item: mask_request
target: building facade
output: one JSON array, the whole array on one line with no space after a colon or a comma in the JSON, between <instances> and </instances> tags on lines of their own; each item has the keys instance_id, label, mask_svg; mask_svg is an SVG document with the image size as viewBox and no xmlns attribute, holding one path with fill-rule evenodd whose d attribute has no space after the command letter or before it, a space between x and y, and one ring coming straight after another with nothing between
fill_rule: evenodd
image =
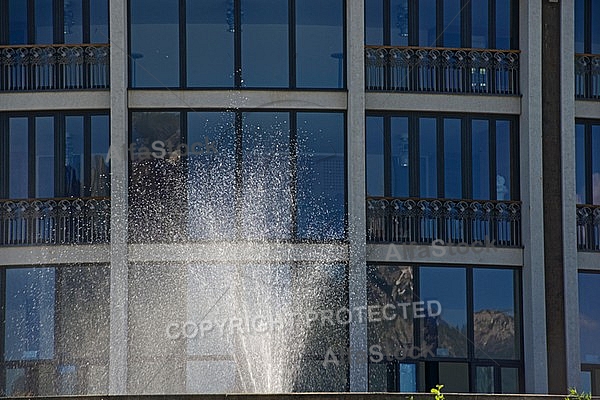
<instances>
[{"instance_id":1,"label":"building facade","mask_svg":"<svg viewBox=\"0 0 600 400\"><path fill-rule=\"evenodd\" d=\"M566 393L569 386L600 395L600 67L600 0L79 0L0 0L0 354L0 393L5 396L30 395L352 391L422 392L442 383L446 392L519 393Z\"/></svg>"}]
</instances>

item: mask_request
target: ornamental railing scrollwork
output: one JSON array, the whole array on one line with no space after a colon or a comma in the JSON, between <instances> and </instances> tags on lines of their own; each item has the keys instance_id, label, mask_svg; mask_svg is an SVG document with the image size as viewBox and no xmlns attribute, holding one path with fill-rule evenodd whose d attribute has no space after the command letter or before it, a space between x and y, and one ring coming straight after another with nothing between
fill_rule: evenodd
<instances>
[{"instance_id":1,"label":"ornamental railing scrollwork","mask_svg":"<svg viewBox=\"0 0 600 400\"><path fill-rule=\"evenodd\" d=\"M456 243L472 244L478 242L491 243L495 246L520 248L522 244L521 231L521 203L516 201L485 201L463 200L368 197L366 201L367 215L367 241L373 243L430 244L439 239L447 244Z\"/></svg>"},{"instance_id":2,"label":"ornamental railing scrollwork","mask_svg":"<svg viewBox=\"0 0 600 400\"><path fill-rule=\"evenodd\" d=\"M87 44L85 45L42 45L0 46L0 91L30 91L84 89L109 89L109 45Z\"/></svg>"},{"instance_id":3,"label":"ornamental railing scrollwork","mask_svg":"<svg viewBox=\"0 0 600 400\"><path fill-rule=\"evenodd\" d=\"M365 46L366 78L366 90L375 91L462 93L500 95L519 95L519 50L513 50L403 47L381 46Z\"/></svg>"},{"instance_id":4,"label":"ornamental railing scrollwork","mask_svg":"<svg viewBox=\"0 0 600 400\"><path fill-rule=\"evenodd\" d=\"M51 245L74 244L90 244L107 243L110 239L110 198L69 198L66 199L0 200L0 245L8 246L19 245Z\"/></svg>"},{"instance_id":5,"label":"ornamental railing scrollwork","mask_svg":"<svg viewBox=\"0 0 600 400\"><path fill-rule=\"evenodd\" d=\"M587 205L577 204L577 242L578 250L583 251L600 252L600 205Z\"/></svg>"},{"instance_id":6,"label":"ornamental railing scrollwork","mask_svg":"<svg viewBox=\"0 0 600 400\"><path fill-rule=\"evenodd\" d=\"M600 55L586 54L575 54L575 94L577 99L583 99L600 100Z\"/></svg>"}]
</instances>

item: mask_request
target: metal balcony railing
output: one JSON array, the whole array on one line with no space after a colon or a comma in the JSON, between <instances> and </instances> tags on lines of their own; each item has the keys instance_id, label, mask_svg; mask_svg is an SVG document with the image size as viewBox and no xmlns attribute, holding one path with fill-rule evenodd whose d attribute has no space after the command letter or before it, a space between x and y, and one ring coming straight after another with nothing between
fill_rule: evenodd
<instances>
[{"instance_id":1,"label":"metal balcony railing","mask_svg":"<svg viewBox=\"0 0 600 400\"><path fill-rule=\"evenodd\" d=\"M36 45L0 46L0 91L32 91L86 89L109 89L109 45L100 44L68 45L60 45Z\"/></svg>"},{"instance_id":2,"label":"metal balcony railing","mask_svg":"<svg viewBox=\"0 0 600 400\"><path fill-rule=\"evenodd\" d=\"M578 250L585 251L600 252L600 205L587 205L577 204L577 242Z\"/></svg>"},{"instance_id":3,"label":"metal balcony railing","mask_svg":"<svg viewBox=\"0 0 600 400\"><path fill-rule=\"evenodd\" d=\"M575 54L575 90L576 98L581 99L593 99L600 100L600 55L586 54Z\"/></svg>"},{"instance_id":4,"label":"metal balcony railing","mask_svg":"<svg viewBox=\"0 0 600 400\"><path fill-rule=\"evenodd\" d=\"M400 47L382 46L365 46L366 77L366 89L372 91L420 92L439 93L452 93L498 95L519 95L519 50L504 50L453 48Z\"/></svg>"},{"instance_id":5,"label":"metal balcony railing","mask_svg":"<svg viewBox=\"0 0 600 400\"><path fill-rule=\"evenodd\" d=\"M430 244L437 240L441 241L445 244L486 244L501 247L522 247L521 224L521 203L517 201L491 201L394 198L372 197L367 199L367 241L373 243Z\"/></svg>"},{"instance_id":6,"label":"metal balcony railing","mask_svg":"<svg viewBox=\"0 0 600 400\"><path fill-rule=\"evenodd\" d=\"M0 200L0 245L46 245L107 243L110 239L110 198L78 198L58 199Z\"/></svg>"}]
</instances>

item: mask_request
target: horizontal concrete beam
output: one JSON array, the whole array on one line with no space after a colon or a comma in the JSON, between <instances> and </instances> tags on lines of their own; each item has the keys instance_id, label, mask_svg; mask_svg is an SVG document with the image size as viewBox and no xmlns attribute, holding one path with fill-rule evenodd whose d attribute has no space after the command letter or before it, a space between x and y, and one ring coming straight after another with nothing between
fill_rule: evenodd
<instances>
[{"instance_id":1,"label":"horizontal concrete beam","mask_svg":"<svg viewBox=\"0 0 600 400\"><path fill-rule=\"evenodd\" d=\"M577 265L578 269L591 270L595 270L600 271L600 252L585 252L579 251L577 254Z\"/></svg>"},{"instance_id":2,"label":"horizontal concrete beam","mask_svg":"<svg viewBox=\"0 0 600 400\"><path fill-rule=\"evenodd\" d=\"M108 90L96 90L92 91L78 90L45 92L41 91L35 92L4 93L0 94L0 102L2 105L2 111L8 112L31 111L84 110L96 110L94 109L107 110L110 108L110 94Z\"/></svg>"},{"instance_id":3,"label":"horizontal concrete beam","mask_svg":"<svg viewBox=\"0 0 600 400\"><path fill-rule=\"evenodd\" d=\"M79 263L110 263L110 245L68 245L62 246L28 246L0 247L0 266L40 265L74 264Z\"/></svg>"},{"instance_id":4,"label":"horizontal concrete beam","mask_svg":"<svg viewBox=\"0 0 600 400\"><path fill-rule=\"evenodd\" d=\"M600 101L596 100L591 100L585 101L579 100L575 102L575 118L593 118L595 119L600 118Z\"/></svg>"}]
</instances>

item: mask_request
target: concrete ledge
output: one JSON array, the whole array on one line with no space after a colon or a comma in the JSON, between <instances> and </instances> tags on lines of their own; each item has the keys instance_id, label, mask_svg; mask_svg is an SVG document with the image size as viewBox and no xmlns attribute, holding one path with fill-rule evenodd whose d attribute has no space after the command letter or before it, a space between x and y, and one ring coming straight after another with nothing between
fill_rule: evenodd
<instances>
[{"instance_id":1,"label":"concrete ledge","mask_svg":"<svg viewBox=\"0 0 600 400\"><path fill-rule=\"evenodd\" d=\"M53 246L28 246L0 247L0 265L5 266L40 265L72 264L83 263L87 264L94 263L110 263L110 245L67 245L65 246L55 245Z\"/></svg>"},{"instance_id":2,"label":"concrete ledge","mask_svg":"<svg viewBox=\"0 0 600 400\"><path fill-rule=\"evenodd\" d=\"M595 270L600 271L600 252L589 252L577 251L577 263L578 269L585 270Z\"/></svg>"},{"instance_id":3,"label":"concrete ledge","mask_svg":"<svg viewBox=\"0 0 600 400\"><path fill-rule=\"evenodd\" d=\"M369 111L394 111L399 112L406 111L429 112L458 113L485 113L519 115L521 112L521 98L516 96L500 96L436 94L424 93L398 93L366 92L366 109Z\"/></svg>"},{"instance_id":4,"label":"concrete ledge","mask_svg":"<svg viewBox=\"0 0 600 400\"><path fill-rule=\"evenodd\" d=\"M576 100L575 103L575 118L593 118L597 119L600 118L600 100Z\"/></svg>"},{"instance_id":5,"label":"concrete ledge","mask_svg":"<svg viewBox=\"0 0 600 400\"><path fill-rule=\"evenodd\" d=\"M190 108L197 109L214 108L223 109L227 108L244 109L322 109L345 110L347 106L347 94L342 91L311 91L236 90L129 90L129 108Z\"/></svg>"},{"instance_id":6,"label":"concrete ledge","mask_svg":"<svg viewBox=\"0 0 600 400\"><path fill-rule=\"evenodd\" d=\"M110 108L110 92L107 90L72 90L68 91L44 92L30 92L8 93L0 94L0 102L2 105L2 111L14 112L23 111L45 111L68 110L96 110L94 109L107 110Z\"/></svg>"}]
</instances>

